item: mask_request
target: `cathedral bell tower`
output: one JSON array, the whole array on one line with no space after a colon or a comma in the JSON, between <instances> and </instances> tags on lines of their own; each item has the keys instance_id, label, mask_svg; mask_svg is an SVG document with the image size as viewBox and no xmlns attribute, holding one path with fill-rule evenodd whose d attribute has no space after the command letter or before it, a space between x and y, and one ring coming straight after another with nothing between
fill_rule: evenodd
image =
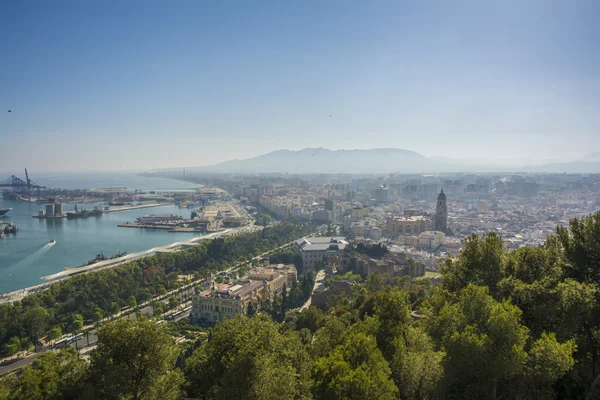
<instances>
[{"instance_id":1,"label":"cathedral bell tower","mask_svg":"<svg viewBox=\"0 0 600 400\"><path fill-rule=\"evenodd\" d=\"M447 216L448 214L447 210L446 197L442 189L437 199L436 211L435 216L435 231L438 231L446 233L447 227Z\"/></svg>"}]
</instances>

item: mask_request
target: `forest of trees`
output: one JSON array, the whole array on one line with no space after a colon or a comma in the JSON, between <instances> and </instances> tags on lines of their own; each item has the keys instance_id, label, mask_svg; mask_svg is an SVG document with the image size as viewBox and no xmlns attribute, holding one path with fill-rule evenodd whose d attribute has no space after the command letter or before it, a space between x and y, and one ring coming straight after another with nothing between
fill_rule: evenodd
<instances>
[{"instance_id":1,"label":"forest of trees","mask_svg":"<svg viewBox=\"0 0 600 400\"><path fill-rule=\"evenodd\" d=\"M5 379L0 385L0 399L28 398L33 399L84 398L178 399L182 395L202 399L600 399L600 302L600 212L590 217L571 221L570 228L558 228L556 234L539 247L507 251L498 235L472 236L465 240L465 250L456 258L447 260L442 270L444 284L436 285L424 278L398 277L387 283L380 274L373 274L365 283L354 285L350 293L341 292L330 298L324 311L311 307L299 314L288 312L280 323L263 312L250 317L241 316L218 324L206 340L189 353L181 370L175 368L176 347L158 328L145 322L120 321L106 324L100 331L100 344L89 365L77 360L69 351L46 355L15 378Z\"/></svg>"},{"instance_id":2,"label":"forest of trees","mask_svg":"<svg viewBox=\"0 0 600 400\"><path fill-rule=\"evenodd\" d=\"M177 276L183 273L189 274L195 273L198 278L207 274L216 272L238 262L249 260L253 257L297 239L310 232L309 226L298 223L284 222L253 233L246 233L224 238L219 238L204 242L192 248L170 254L159 254L133 261L123 266L76 276L53 284L47 290L25 297L22 301L0 305L0 350L11 355L21 349L29 348L39 338L54 330L59 330L63 333L75 331L84 321L93 322L103 317L116 314L123 307L149 300L153 297L175 289L180 285Z\"/></svg>"}]
</instances>

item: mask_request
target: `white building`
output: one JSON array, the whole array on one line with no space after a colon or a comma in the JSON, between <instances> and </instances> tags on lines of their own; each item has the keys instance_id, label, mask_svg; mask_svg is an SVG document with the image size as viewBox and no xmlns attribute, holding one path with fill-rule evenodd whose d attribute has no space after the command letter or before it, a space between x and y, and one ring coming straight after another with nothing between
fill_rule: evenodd
<instances>
[{"instance_id":1,"label":"white building","mask_svg":"<svg viewBox=\"0 0 600 400\"><path fill-rule=\"evenodd\" d=\"M435 231L428 231L421 233L418 237L418 244L417 248L424 249L431 251L435 250L441 246L444 242L445 238L445 234L443 232Z\"/></svg>"},{"instance_id":2,"label":"white building","mask_svg":"<svg viewBox=\"0 0 600 400\"><path fill-rule=\"evenodd\" d=\"M349 244L345 237L309 237L296 240L294 248L295 253L301 256L303 261L303 265L305 269L315 267L315 263L323 260L323 257L326 257L339 254Z\"/></svg>"}]
</instances>

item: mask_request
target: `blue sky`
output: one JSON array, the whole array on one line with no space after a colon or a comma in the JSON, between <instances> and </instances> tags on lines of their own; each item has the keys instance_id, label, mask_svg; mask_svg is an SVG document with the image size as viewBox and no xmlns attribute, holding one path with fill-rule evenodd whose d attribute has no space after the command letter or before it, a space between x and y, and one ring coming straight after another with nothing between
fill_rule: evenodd
<instances>
[{"instance_id":1,"label":"blue sky","mask_svg":"<svg viewBox=\"0 0 600 400\"><path fill-rule=\"evenodd\" d=\"M250 157L281 148L324 147L334 149L393 147L410 149L428 156L479 157L507 160L575 159L600 148L600 1L507 0L425 1L212 1L4 1L0 3L0 138L3 147L0 170L71 170L144 169L211 164L222 160Z\"/></svg>"}]
</instances>

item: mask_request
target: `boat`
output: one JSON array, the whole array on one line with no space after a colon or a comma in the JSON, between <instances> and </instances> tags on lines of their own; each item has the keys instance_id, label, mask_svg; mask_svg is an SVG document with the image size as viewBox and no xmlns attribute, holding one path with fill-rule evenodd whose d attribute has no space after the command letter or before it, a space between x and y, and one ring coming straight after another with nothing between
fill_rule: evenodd
<instances>
[{"instance_id":1,"label":"boat","mask_svg":"<svg viewBox=\"0 0 600 400\"><path fill-rule=\"evenodd\" d=\"M178 216L173 214L169 214L159 215L154 214L150 215L147 215L142 217L138 217L137 220L139 223L146 224L159 223L171 221L176 221L184 219L180 216Z\"/></svg>"},{"instance_id":2,"label":"boat","mask_svg":"<svg viewBox=\"0 0 600 400\"><path fill-rule=\"evenodd\" d=\"M2 194L2 195L4 199L13 200L17 200L19 197L20 196L16 193L9 191L4 191Z\"/></svg>"},{"instance_id":3,"label":"boat","mask_svg":"<svg viewBox=\"0 0 600 400\"><path fill-rule=\"evenodd\" d=\"M86 218L92 216L100 216L103 212L100 208L96 207L94 209L88 210L74 211L70 211L66 213L67 219Z\"/></svg>"},{"instance_id":4,"label":"boat","mask_svg":"<svg viewBox=\"0 0 600 400\"><path fill-rule=\"evenodd\" d=\"M120 252L115 255L111 256L110 259L114 259L122 257L128 254L127 252Z\"/></svg>"},{"instance_id":5,"label":"boat","mask_svg":"<svg viewBox=\"0 0 600 400\"><path fill-rule=\"evenodd\" d=\"M0 209L0 217L4 216L11 211L12 211L12 208L8 208L6 209Z\"/></svg>"},{"instance_id":6,"label":"boat","mask_svg":"<svg viewBox=\"0 0 600 400\"><path fill-rule=\"evenodd\" d=\"M51 239L49 243L52 244L56 243L57 242L53 239Z\"/></svg>"},{"instance_id":7,"label":"boat","mask_svg":"<svg viewBox=\"0 0 600 400\"><path fill-rule=\"evenodd\" d=\"M87 265L91 265L101 261L104 261L108 259L108 256L104 255L104 254L101 250L101 253L97 254L97 256L93 259L88 260L88 261Z\"/></svg>"},{"instance_id":8,"label":"boat","mask_svg":"<svg viewBox=\"0 0 600 400\"><path fill-rule=\"evenodd\" d=\"M3 224L5 225L3 229L0 230L2 230L4 234L16 234L18 231L18 227L13 223L7 223Z\"/></svg>"}]
</instances>

